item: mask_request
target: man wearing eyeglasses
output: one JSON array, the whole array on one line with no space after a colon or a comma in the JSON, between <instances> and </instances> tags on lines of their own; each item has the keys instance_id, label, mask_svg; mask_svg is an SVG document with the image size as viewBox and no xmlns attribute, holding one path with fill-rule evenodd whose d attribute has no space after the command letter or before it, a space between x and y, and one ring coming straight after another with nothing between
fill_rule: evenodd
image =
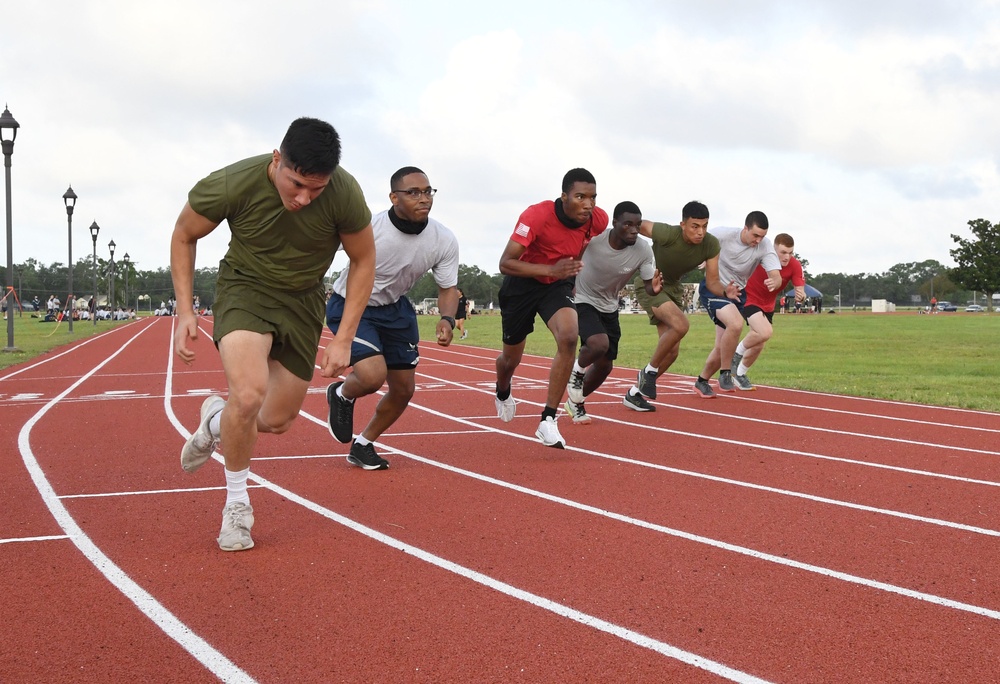
<instances>
[{"instance_id":1,"label":"man wearing eyeglasses","mask_svg":"<svg viewBox=\"0 0 1000 684\"><path fill-rule=\"evenodd\" d=\"M435 193L425 173L418 168L407 165L391 176L389 198L393 206L374 217L372 222L376 252L375 282L351 348L352 371L344 381L331 384L326 390L329 407L328 422L331 433L342 444L352 443L354 404L358 398L375 393L387 382L388 390L380 400L367 426L353 441L347 461L366 470L386 470L390 463L375 452L374 443L403 413L414 393L419 337L416 314L405 294L428 270L432 270L438 289L438 307L442 315L435 329L438 345L448 346L452 341L459 298L457 287L459 260L458 242L451 230L429 216ZM327 323L335 335L341 326L345 303L344 294L351 270L349 265L339 275L327 304Z\"/></svg>"},{"instance_id":2,"label":"man wearing eyeglasses","mask_svg":"<svg viewBox=\"0 0 1000 684\"><path fill-rule=\"evenodd\" d=\"M181 466L188 473L206 464L221 440L225 445L226 501L218 543L223 551L242 551L254 546L250 531L255 521L247 489L252 454L259 432L286 433L297 416L312 379L323 322L324 276L341 244L352 262L341 334L323 349L321 374L330 378L349 366L351 341L372 285L375 261L370 212L357 181L340 166L340 138L330 123L302 117L291 123L278 150L234 163L205 177L194 186L177 220L171 239L171 266L178 316L174 340L177 353L186 364L194 363L199 324L194 308L193 281L197 242L225 220L231 233L229 248L219 265L213 333L228 385L228 400L213 394L202 403L199 425L181 450Z\"/></svg>"},{"instance_id":3,"label":"man wearing eyeglasses","mask_svg":"<svg viewBox=\"0 0 1000 684\"><path fill-rule=\"evenodd\" d=\"M574 279L582 267L582 255L591 239L604 231L608 224L608 214L596 206L596 179L587 169L575 168L564 174L561 197L532 205L521 214L499 262L500 271L506 276L498 295L502 315L503 349L496 361L496 389L495 404L499 418L507 423L515 417L516 407L511 391L512 377L521 360L527 336L533 331L536 314L540 315L556 341L557 350L551 366L546 402L535 434L544 446L564 449L566 444L558 429L556 418L575 360L578 331L578 319L573 297Z\"/></svg>"}]
</instances>

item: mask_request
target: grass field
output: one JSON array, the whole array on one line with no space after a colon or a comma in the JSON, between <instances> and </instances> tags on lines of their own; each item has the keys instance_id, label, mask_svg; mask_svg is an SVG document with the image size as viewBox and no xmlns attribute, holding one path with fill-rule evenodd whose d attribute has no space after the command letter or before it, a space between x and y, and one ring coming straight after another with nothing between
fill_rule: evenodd
<instances>
[{"instance_id":1,"label":"grass field","mask_svg":"<svg viewBox=\"0 0 1000 684\"><path fill-rule=\"evenodd\" d=\"M837 314L775 315L775 334L749 375L755 383L866 397L874 397L929 404L995 411L1000 411L1000 390L997 386L1000 363L1000 316L987 314L944 313L931 316L912 313L879 314L846 312ZM637 368L645 365L655 345L657 333L644 314L621 315L622 339L617 365ZM681 345L680 356L670 371L696 377L714 343L714 328L705 312L690 316L691 328ZM500 348L500 316L480 315L469 319L467 344ZM535 333L528 337L526 352L551 356L556 347L540 319L536 319ZM432 339L436 317L421 317L422 339Z\"/></svg>"},{"instance_id":2,"label":"grass field","mask_svg":"<svg viewBox=\"0 0 1000 684\"><path fill-rule=\"evenodd\" d=\"M755 383L857 396L881 398L1000 412L1000 390L997 386L1000 363L1000 315L952 313L929 316L912 313L879 314L846 312L837 314L775 316L775 335L749 375ZM15 346L21 351L0 353L0 369L35 357L58 347L125 323L77 321L71 336L65 322L57 326L27 316L15 318ZM623 335L617 365L638 368L646 363L656 341L656 333L643 314L621 316ZM671 372L696 376L714 342L714 329L704 312L690 316L691 327ZM465 343L499 349L501 336L499 315L478 315L468 319L469 336ZM535 333L528 337L526 352L548 356L554 354L554 340L538 319ZM437 317L420 316L421 338L431 341ZM0 330L6 348L6 322Z\"/></svg>"}]
</instances>

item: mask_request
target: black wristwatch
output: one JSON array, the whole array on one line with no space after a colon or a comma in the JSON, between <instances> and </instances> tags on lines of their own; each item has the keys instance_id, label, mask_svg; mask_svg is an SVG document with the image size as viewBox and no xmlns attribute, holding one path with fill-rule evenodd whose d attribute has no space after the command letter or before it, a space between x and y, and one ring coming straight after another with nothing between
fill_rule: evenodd
<instances>
[{"instance_id":1,"label":"black wristwatch","mask_svg":"<svg viewBox=\"0 0 1000 684\"><path fill-rule=\"evenodd\" d=\"M447 321L450 325L452 330L454 330L456 326L456 322L454 317L448 316L444 315L446 316L441 316L441 320L443 320Z\"/></svg>"}]
</instances>

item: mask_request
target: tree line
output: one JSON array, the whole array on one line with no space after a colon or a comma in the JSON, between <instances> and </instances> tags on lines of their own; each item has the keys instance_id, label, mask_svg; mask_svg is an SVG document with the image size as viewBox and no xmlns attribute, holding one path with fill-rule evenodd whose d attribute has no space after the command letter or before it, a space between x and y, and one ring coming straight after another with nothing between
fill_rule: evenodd
<instances>
[{"instance_id":1,"label":"tree line","mask_svg":"<svg viewBox=\"0 0 1000 684\"><path fill-rule=\"evenodd\" d=\"M823 293L824 306L836 306L838 294L842 306L868 307L873 299L885 299L901 306L925 305L933 298L963 303L982 296L988 306L992 294L1000 292L1000 223L993 224L984 218L967 221L973 236L967 239L952 233L956 247L949 251L957 266L950 268L933 259L919 262L899 263L883 273L822 273L814 276L808 272L808 260L801 259L808 283ZM174 295L169 267L141 271L131 262L114 261L113 274L110 261L98 258L96 270L98 301L104 303L114 285L114 306L152 308ZM36 296L44 303L52 294L64 301L69 293L68 272L65 263L55 262L46 266L33 258L14 266L14 287L20 299L30 301ZM496 303L503 276L498 273L491 274L474 265L461 264L459 268L459 284L468 299L475 301L478 309L487 309L490 302ZM79 260L73 267L74 296L89 299L93 292L94 269L91 256ZM196 268L193 290L203 305L210 305L214 300L217 267ZM406 295L415 304L438 295L432 273L427 272ZM686 282L700 282L701 272L695 271L687 275ZM0 266L3 284L7 282L6 269ZM331 284L337 276L335 272L327 280ZM149 295L149 300L137 298Z\"/></svg>"}]
</instances>

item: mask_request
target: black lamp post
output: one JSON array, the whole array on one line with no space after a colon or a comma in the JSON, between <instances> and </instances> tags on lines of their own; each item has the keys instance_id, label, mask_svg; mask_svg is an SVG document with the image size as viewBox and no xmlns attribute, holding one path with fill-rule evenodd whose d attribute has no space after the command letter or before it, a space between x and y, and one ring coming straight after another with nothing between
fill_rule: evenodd
<instances>
[{"instance_id":1,"label":"black lamp post","mask_svg":"<svg viewBox=\"0 0 1000 684\"><path fill-rule=\"evenodd\" d=\"M4 158L5 172L6 212L6 238L7 260L6 266L7 280L7 295L9 299L13 291L12 225L11 196L11 157L19 125L6 106L0 118L0 144ZM13 301L8 300L7 333L7 346L4 350L10 352L17 351L14 345Z\"/></svg>"},{"instance_id":2,"label":"black lamp post","mask_svg":"<svg viewBox=\"0 0 1000 684\"><path fill-rule=\"evenodd\" d=\"M128 275L130 259L129 254L127 253L123 256L124 270L124 307L127 313L129 300L128 295Z\"/></svg>"},{"instance_id":3,"label":"black lamp post","mask_svg":"<svg viewBox=\"0 0 1000 684\"><path fill-rule=\"evenodd\" d=\"M89 229L92 236L93 244L93 265L92 269L93 275L93 284L92 307L90 312L92 317L93 325L96 326L98 301L97 276L96 247L96 243L100 228L95 220L91 225Z\"/></svg>"},{"instance_id":4,"label":"black lamp post","mask_svg":"<svg viewBox=\"0 0 1000 684\"><path fill-rule=\"evenodd\" d=\"M73 331L73 315L75 311L74 292L73 280L74 270L72 255L72 218L77 196L70 185L63 197L68 219L68 287L69 291L67 304L69 314L68 329L71 334Z\"/></svg>"},{"instance_id":5,"label":"black lamp post","mask_svg":"<svg viewBox=\"0 0 1000 684\"><path fill-rule=\"evenodd\" d=\"M109 271L110 275L109 286L109 309L113 317L115 308L114 305L114 278L115 274L114 253L116 246L115 242L111 240L108 245L110 253L110 264Z\"/></svg>"}]
</instances>

